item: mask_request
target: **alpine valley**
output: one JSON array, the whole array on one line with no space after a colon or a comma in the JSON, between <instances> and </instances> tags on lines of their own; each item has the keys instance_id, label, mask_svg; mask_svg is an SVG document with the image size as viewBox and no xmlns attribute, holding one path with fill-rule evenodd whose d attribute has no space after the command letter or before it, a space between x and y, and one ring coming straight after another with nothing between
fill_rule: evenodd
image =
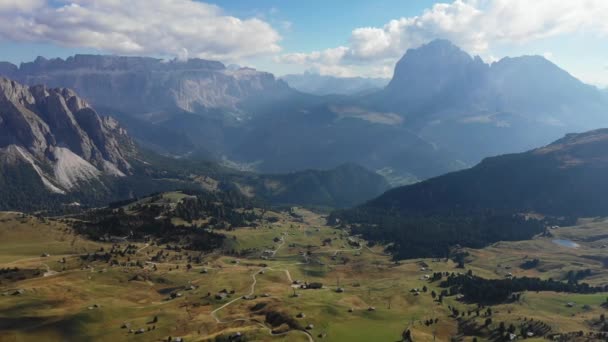
<instances>
[{"instance_id":1,"label":"alpine valley","mask_svg":"<svg viewBox=\"0 0 608 342\"><path fill-rule=\"evenodd\" d=\"M339 77L309 73L282 76L199 58L162 59L150 57L81 54L63 59L36 58L32 63L0 63L0 341L409 341L607 341L608 249L608 92L583 83L542 56L523 56L487 63L441 38L408 50L396 64L392 78ZM75 13L90 8L87 1L74 1L68 8ZM257 17L247 24L265 25ZM41 35L50 26L35 26ZM165 1L166 6L189 2Z\"/></svg>"},{"instance_id":2,"label":"alpine valley","mask_svg":"<svg viewBox=\"0 0 608 342\"><path fill-rule=\"evenodd\" d=\"M212 160L259 172L290 172L305 169L330 169L342 164L352 162L385 175L393 185L406 184L473 165L486 156L522 151L549 143L567 133L584 131L606 125L607 96L595 87L584 84L543 57L529 56L506 58L488 65L478 57L472 57L446 40L435 40L416 49L410 49L396 65L394 75L386 87L353 95L310 95L296 90L271 74L247 68L226 68L222 63L197 59L165 61L154 58L77 55L64 60L39 58L18 67L9 63L0 63L0 74L27 85L45 84L51 87L66 87L74 90L101 113L111 115L121 123L141 146L166 155Z\"/></svg>"},{"instance_id":3,"label":"alpine valley","mask_svg":"<svg viewBox=\"0 0 608 342\"><path fill-rule=\"evenodd\" d=\"M190 188L218 191L228 188L235 188L244 195L260 197L274 204L301 204L330 207L351 206L381 193L389 187L383 177L354 164L345 164L328 171L303 171L282 175L261 175L230 169L211 162L176 159L141 150L114 118L100 115L84 100L67 88L48 88L42 85L29 87L5 78L0 78L0 182L3 190L0 196L0 208L28 210L39 209L59 210L80 205L91 206L161 191Z\"/></svg>"}]
</instances>

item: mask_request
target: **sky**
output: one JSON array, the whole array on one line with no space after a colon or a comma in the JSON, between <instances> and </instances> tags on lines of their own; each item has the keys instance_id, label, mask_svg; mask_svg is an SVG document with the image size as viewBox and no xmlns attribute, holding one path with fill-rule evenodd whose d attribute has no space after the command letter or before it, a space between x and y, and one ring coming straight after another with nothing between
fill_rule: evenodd
<instances>
[{"instance_id":1,"label":"sky","mask_svg":"<svg viewBox=\"0 0 608 342\"><path fill-rule=\"evenodd\" d=\"M218 0L214 1L170 0L0 0L0 59L17 64L40 56L64 58L79 53L130 55L185 59L195 57L219 60L226 63L253 67L279 75L308 71L337 76L391 77L395 63L406 51L437 38L448 39L472 55L478 55L488 63L507 56L542 55L583 81L601 87L608 87L608 0L446 0L442 2L425 0L299 0Z\"/></svg>"}]
</instances>

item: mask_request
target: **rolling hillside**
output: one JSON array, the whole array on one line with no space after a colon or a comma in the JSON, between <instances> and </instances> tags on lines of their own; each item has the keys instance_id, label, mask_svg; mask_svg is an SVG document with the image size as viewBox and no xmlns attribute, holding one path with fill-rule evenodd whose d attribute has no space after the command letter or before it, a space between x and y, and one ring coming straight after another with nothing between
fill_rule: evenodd
<instances>
[{"instance_id":1,"label":"rolling hillside","mask_svg":"<svg viewBox=\"0 0 608 342\"><path fill-rule=\"evenodd\" d=\"M450 247L458 244L473 247L480 247L496 241L526 239L545 230L545 226L563 220L567 223L578 217L608 216L608 203L605 199L608 187L605 176L608 168L608 130L602 129L579 134L571 134L547 146L523 153L499 156L486 159L473 168L452 173L409 186L395 188L359 207L333 213L331 220L349 224L357 231L372 239L387 242L394 242L393 247L398 254L410 256L421 255L447 255Z\"/></svg>"}]
</instances>

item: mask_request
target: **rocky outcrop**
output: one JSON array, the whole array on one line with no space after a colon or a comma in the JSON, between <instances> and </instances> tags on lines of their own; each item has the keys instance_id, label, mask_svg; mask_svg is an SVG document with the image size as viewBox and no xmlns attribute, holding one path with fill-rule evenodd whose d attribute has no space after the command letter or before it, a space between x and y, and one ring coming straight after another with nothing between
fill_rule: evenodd
<instances>
[{"instance_id":1,"label":"rocky outcrop","mask_svg":"<svg viewBox=\"0 0 608 342\"><path fill-rule=\"evenodd\" d=\"M101 177L102 175L125 176L132 171L127 158L135 151L135 146L125 131L112 118L99 116L91 106L73 91L65 88L49 88L40 85L28 87L9 79L0 77L0 151L5 162L18 161L31 165L38 174L47 188L55 192L65 192L76 188L80 183Z\"/></svg>"}]
</instances>

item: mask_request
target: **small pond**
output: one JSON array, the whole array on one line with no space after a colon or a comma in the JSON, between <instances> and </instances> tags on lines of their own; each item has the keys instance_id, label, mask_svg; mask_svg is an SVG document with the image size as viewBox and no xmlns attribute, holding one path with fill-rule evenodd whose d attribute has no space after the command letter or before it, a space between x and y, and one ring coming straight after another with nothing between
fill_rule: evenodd
<instances>
[{"instance_id":1,"label":"small pond","mask_svg":"<svg viewBox=\"0 0 608 342\"><path fill-rule=\"evenodd\" d=\"M574 241L562 239L556 239L551 241L554 243L561 246L571 248L578 248L580 245Z\"/></svg>"}]
</instances>

